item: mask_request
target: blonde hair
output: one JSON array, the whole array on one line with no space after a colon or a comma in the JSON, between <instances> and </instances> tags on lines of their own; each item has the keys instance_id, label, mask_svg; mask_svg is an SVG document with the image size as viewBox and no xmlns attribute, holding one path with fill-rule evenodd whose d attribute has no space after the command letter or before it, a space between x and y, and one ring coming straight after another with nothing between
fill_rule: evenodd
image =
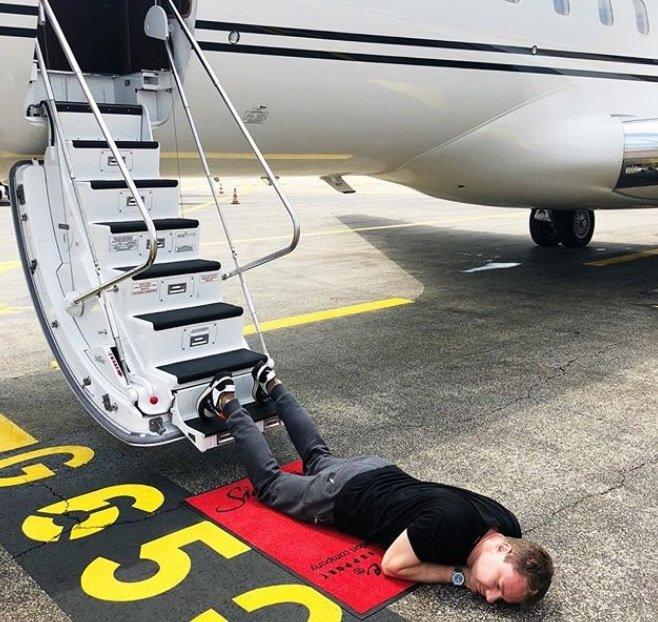
<instances>
[{"instance_id":1,"label":"blonde hair","mask_svg":"<svg viewBox=\"0 0 658 622\"><path fill-rule=\"evenodd\" d=\"M550 586L554 572L554 565L550 554L542 547L530 541L517 538L506 537L511 549L505 560L510 562L519 573L527 579L529 588L528 594L523 604L533 604L539 601L544 597Z\"/></svg>"}]
</instances>

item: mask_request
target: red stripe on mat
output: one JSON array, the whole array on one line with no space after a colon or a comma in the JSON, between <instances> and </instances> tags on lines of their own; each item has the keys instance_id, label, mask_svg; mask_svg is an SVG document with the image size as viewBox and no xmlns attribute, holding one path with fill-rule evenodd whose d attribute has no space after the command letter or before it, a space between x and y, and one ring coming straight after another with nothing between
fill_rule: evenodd
<instances>
[{"instance_id":1,"label":"red stripe on mat","mask_svg":"<svg viewBox=\"0 0 658 622\"><path fill-rule=\"evenodd\" d=\"M314 526L293 519L266 506L253 497L253 488L247 479L189 498L187 503L271 559L336 600L361 617L369 615L405 594L413 585L408 582L388 578L381 573L382 549L341 533L331 528ZM301 461L281 467L288 472L301 473Z\"/></svg>"}]
</instances>

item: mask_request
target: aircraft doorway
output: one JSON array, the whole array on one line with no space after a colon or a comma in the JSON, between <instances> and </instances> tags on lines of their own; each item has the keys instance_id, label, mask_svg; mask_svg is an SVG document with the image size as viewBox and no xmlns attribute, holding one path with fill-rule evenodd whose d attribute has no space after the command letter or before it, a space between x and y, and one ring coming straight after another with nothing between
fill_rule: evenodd
<instances>
[{"instance_id":1,"label":"aircraft doorway","mask_svg":"<svg viewBox=\"0 0 658 622\"><path fill-rule=\"evenodd\" d=\"M49 0L53 9L84 73L112 75L125 75L145 70L159 70L167 67L168 63L162 43L144 35L144 20L149 9L156 3L152 0ZM70 71L70 67L50 25L39 28L39 38L49 70ZM176 0L176 5L183 14L188 14L191 8L191 0Z\"/></svg>"}]
</instances>

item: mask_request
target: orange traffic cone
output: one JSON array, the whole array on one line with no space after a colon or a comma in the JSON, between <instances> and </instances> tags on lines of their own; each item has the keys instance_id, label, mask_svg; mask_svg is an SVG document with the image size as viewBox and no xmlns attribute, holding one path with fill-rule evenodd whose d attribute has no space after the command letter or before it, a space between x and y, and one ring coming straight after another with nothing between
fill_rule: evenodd
<instances>
[{"instance_id":1,"label":"orange traffic cone","mask_svg":"<svg viewBox=\"0 0 658 622\"><path fill-rule=\"evenodd\" d=\"M240 203L238 196L237 189L236 187L234 190L232 202L231 204L234 205L239 205Z\"/></svg>"}]
</instances>

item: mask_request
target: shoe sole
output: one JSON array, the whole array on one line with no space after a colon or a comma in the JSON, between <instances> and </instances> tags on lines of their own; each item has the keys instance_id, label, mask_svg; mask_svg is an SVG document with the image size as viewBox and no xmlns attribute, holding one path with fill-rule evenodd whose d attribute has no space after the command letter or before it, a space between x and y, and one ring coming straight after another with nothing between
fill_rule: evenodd
<instances>
[{"instance_id":1,"label":"shoe sole","mask_svg":"<svg viewBox=\"0 0 658 622\"><path fill-rule=\"evenodd\" d=\"M207 419L211 419L215 416L219 416L221 413L216 413L213 417L209 417L205 414L207 410L205 407L202 408L204 401L211 395L212 391L216 388L220 381L228 376L223 376L220 380L216 382L214 381L209 385L204 390L200 395L196 403L197 414L202 418ZM233 384L233 392L235 392L235 387Z\"/></svg>"},{"instance_id":2,"label":"shoe sole","mask_svg":"<svg viewBox=\"0 0 658 622\"><path fill-rule=\"evenodd\" d=\"M256 402L261 403L271 400L271 397L262 386L258 379L260 372L263 368L268 367L273 370L272 366L270 363L271 359L267 358L269 360L252 370L252 376L254 383L252 390L252 397Z\"/></svg>"},{"instance_id":3,"label":"shoe sole","mask_svg":"<svg viewBox=\"0 0 658 622\"><path fill-rule=\"evenodd\" d=\"M207 410L203 404L203 403L208 397L212 392L215 386L208 386L202 393L197 400L196 407L197 413L200 418L208 420L212 418L207 415Z\"/></svg>"}]
</instances>

